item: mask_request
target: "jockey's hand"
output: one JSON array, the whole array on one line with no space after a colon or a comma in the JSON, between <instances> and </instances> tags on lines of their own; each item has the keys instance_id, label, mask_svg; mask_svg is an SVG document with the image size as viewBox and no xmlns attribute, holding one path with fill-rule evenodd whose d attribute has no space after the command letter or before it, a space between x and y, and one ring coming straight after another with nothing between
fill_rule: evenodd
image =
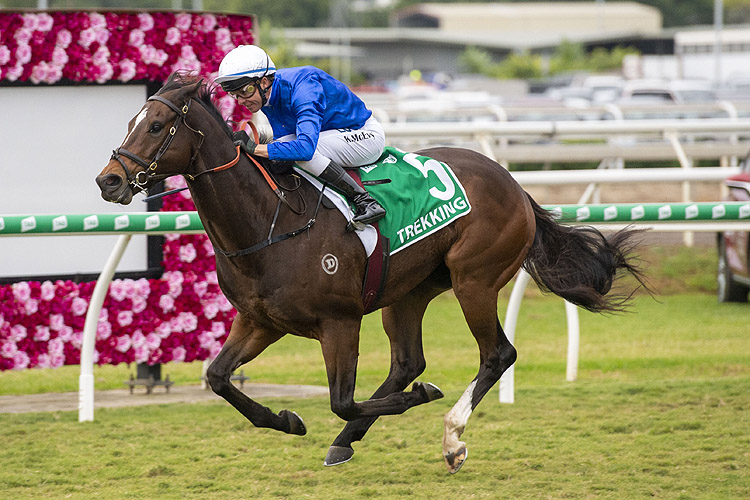
<instances>
[{"instance_id":1,"label":"jockey's hand","mask_svg":"<svg viewBox=\"0 0 750 500\"><path fill-rule=\"evenodd\" d=\"M233 143L240 146L246 153L251 155L254 154L256 148L256 144L248 135L244 130L241 130L233 133Z\"/></svg>"}]
</instances>

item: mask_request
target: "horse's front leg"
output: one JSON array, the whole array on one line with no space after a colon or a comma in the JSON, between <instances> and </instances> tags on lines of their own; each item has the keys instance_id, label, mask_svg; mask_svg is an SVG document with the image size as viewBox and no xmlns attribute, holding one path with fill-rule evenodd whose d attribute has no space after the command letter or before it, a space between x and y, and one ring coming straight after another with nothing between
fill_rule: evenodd
<instances>
[{"instance_id":1,"label":"horse's front leg","mask_svg":"<svg viewBox=\"0 0 750 500\"><path fill-rule=\"evenodd\" d=\"M303 435L307 432L304 423L296 413L283 409L278 415L266 407L254 401L231 383L231 375L239 366L255 358L270 345L280 339L284 334L276 331L272 331L261 327L239 313L234 320L228 338L219 354L209 367L206 374L208 382L214 392L222 397L247 418L255 427L266 427L292 434Z\"/></svg>"},{"instance_id":2,"label":"horse's front leg","mask_svg":"<svg viewBox=\"0 0 750 500\"><path fill-rule=\"evenodd\" d=\"M339 321L324 328L320 340L328 377L331 408L336 415L348 422L359 418L401 414L410 408L439 398L443 396L439 389L431 384L415 382L410 392L394 392L381 398L375 398L360 402L354 402L354 395L358 354L360 320L355 321Z\"/></svg>"}]
</instances>

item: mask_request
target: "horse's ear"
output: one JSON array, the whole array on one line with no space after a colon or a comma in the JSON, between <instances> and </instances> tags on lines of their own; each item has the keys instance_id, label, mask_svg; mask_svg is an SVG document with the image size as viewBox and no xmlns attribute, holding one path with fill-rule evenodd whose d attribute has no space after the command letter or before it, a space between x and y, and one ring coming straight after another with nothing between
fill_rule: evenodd
<instances>
[{"instance_id":1,"label":"horse's ear","mask_svg":"<svg viewBox=\"0 0 750 500\"><path fill-rule=\"evenodd\" d=\"M189 95L193 95L196 94L203 84L204 80L205 79L201 79L189 85L184 88L185 92Z\"/></svg>"}]
</instances>

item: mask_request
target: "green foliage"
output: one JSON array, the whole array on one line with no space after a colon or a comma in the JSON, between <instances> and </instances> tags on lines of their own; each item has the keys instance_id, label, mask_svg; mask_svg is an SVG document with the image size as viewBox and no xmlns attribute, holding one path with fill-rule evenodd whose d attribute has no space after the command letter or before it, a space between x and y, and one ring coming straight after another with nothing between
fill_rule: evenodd
<instances>
[{"instance_id":1,"label":"green foliage","mask_svg":"<svg viewBox=\"0 0 750 500\"><path fill-rule=\"evenodd\" d=\"M459 61L465 71L472 73L477 73L500 78L539 78L545 75L542 55L527 52L519 53L513 53L499 63L495 63L487 51L474 47L468 47L461 55ZM549 59L548 70L547 74L552 75L574 71L591 71L598 72L621 68L624 55L638 53L635 49L624 47L616 47L610 51L602 48L598 48L587 54L582 44L564 41Z\"/></svg>"}]
</instances>

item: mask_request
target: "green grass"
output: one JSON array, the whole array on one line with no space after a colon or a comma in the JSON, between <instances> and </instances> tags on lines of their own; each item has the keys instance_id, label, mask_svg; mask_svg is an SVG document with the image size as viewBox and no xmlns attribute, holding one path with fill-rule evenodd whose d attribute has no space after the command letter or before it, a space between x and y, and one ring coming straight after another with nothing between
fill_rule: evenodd
<instances>
[{"instance_id":1,"label":"green grass","mask_svg":"<svg viewBox=\"0 0 750 500\"><path fill-rule=\"evenodd\" d=\"M501 405L495 386L472 416L462 438L468 444L469 458L460 473L449 476L441 460L442 419L476 373L478 352L454 298L448 293L431 303L424 324L427 370L420 380L435 382L447 394L444 399L378 420L364 440L355 444L354 460L338 467L324 468L321 460L343 423L331 412L327 398L262 400L275 411L291 408L304 417L309 433L302 438L253 427L227 403L178 404L97 410L95 422L78 423L76 412L0 414L0 470L1 498L24 499L214 499L235 498L282 499L437 498L610 499L750 499L750 304L718 304L711 291L701 289L715 265L710 251L680 251L660 255L649 273L657 290L673 286L689 293L651 297L639 294L629 315L603 316L582 312L579 376L577 382L565 382L566 328L563 301L529 290L521 309L517 331L516 404ZM325 384L325 373L318 343L287 336L243 369L256 382ZM366 398L388 371L388 345L377 314L366 317L362 328L357 398ZM78 366L59 369L0 373L0 394L77 390ZM127 366L95 368L97 389L122 387L129 374ZM201 363L165 365L163 370L179 383L198 383ZM508 295L505 291L499 310L502 320Z\"/></svg>"}]
</instances>

